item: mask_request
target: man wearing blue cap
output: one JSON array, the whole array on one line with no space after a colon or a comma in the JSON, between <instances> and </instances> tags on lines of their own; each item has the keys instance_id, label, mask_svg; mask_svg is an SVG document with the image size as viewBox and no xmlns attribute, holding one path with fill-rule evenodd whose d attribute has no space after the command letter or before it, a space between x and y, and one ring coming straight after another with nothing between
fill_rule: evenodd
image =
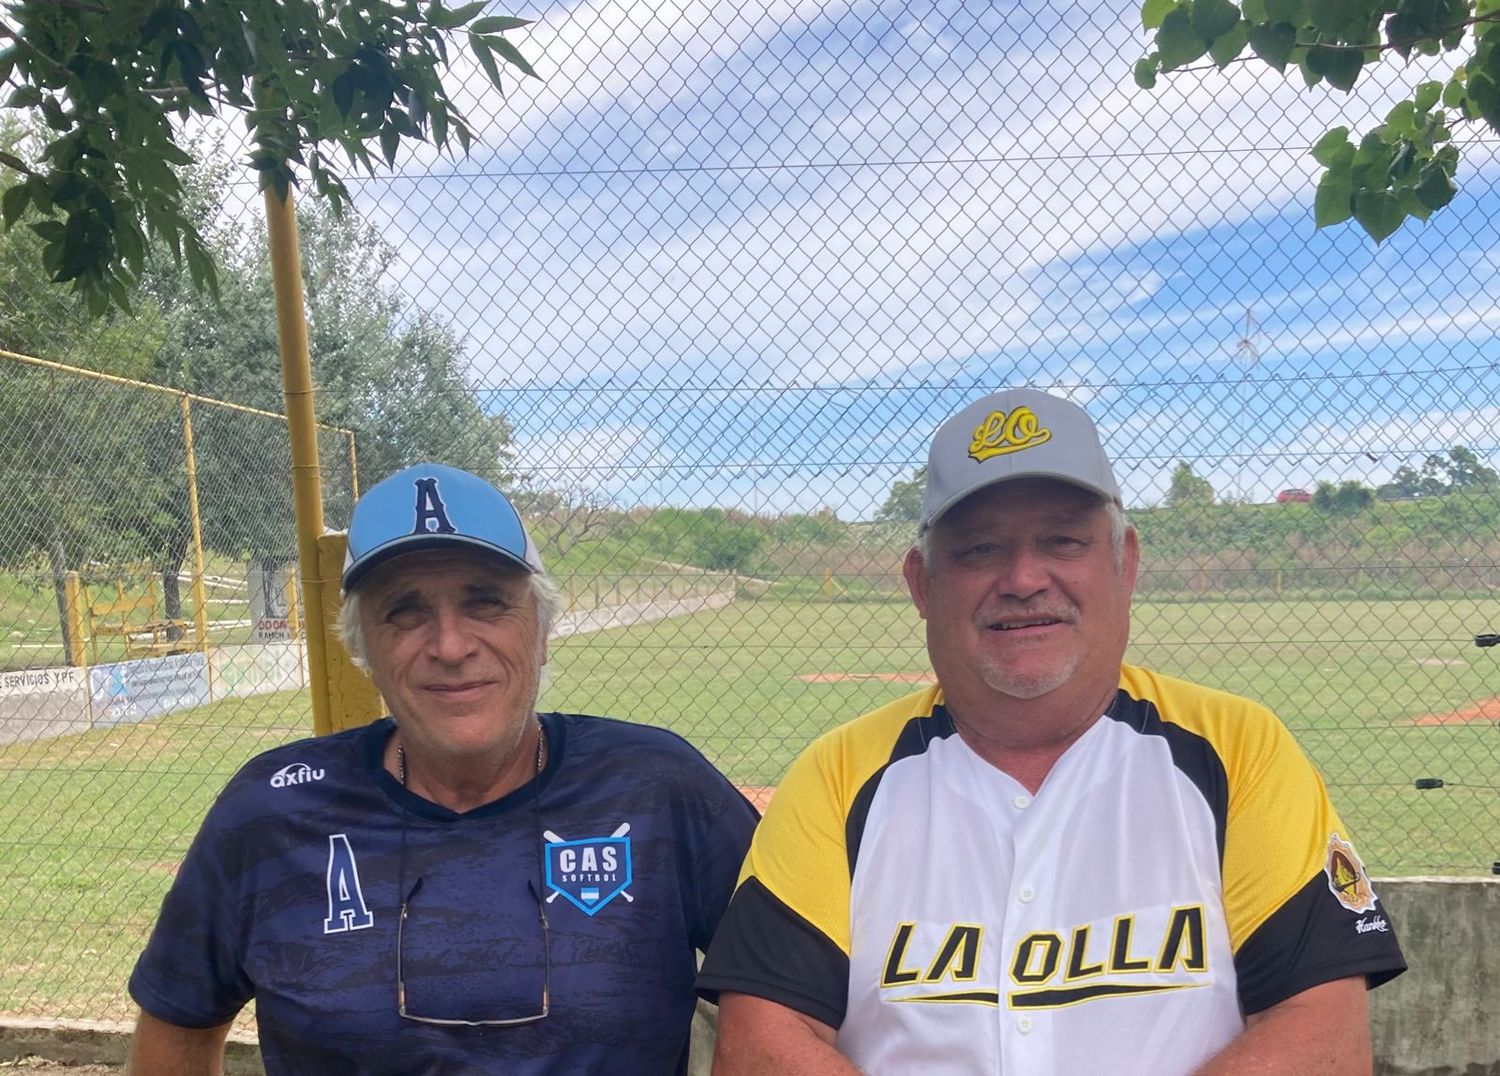
<instances>
[{"instance_id":1,"label":"man wearing blue cap","mask_svg":"<svg viewBox=\"0 0 1500 1076\"><path fill-rule=\"evenodd\" d=\"M535 711L549 628L562 603L513 505L489 483L457 469L424 463L388 478L361 497L350 523L341 626L352 656L368 670L393 715L366 727L274 749L247 763L221 794L192 845L129 987L142 1010L131 1054L134 1073L188 1076L218 1072L229 1022L254 997L262 1053L268 1074L681 1073L686 1069L696 963L728 901L756 819L752 806L699 754L673 733L606 719Z\"/></svg>"},{"instance_id":2,"label":"man wearing blue cap","mask_svg":"<svg viewBox=\"0 0 1500 1076\"><path fill-rule=\"evenodd\" d=\"M1364 992L1405 968L1388 920L1321 781L1280 721L1256 703L1124 664L1139 547L1094 424L1079 406L1036 390L1013 389L979 399L942 424L931 445L922 518L904 569L938 683L827 733L793 765L755 835L741 881L701 973L700 987L723 992L715 1076L955 1073L1175 1076L1244 1073L1368 1075L1372 1062Z\"/></svg>"}]
</instances>

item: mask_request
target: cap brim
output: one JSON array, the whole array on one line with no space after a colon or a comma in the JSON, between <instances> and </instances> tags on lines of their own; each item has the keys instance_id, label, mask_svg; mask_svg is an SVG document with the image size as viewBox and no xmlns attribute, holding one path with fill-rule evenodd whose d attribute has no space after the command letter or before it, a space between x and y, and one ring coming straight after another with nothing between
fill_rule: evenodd
<instances>
[{"instance_id":1,"label":"cap brim","mask_svg":"<svg viewBox=\"0 0 1500 1076\"><path fill-rule=\"evenodd\" d=\"M400 537L368 552L346 570L341 579L341 589L346 593L374 569L394 558L406 554L448 547L463 547L486 553L525 573L531 574L536 570L522 558L491 543L456 534L414 534Z\"/></svg>"},{"instance_id":2,"label":"cap brim","mask_svg":"<svg viewBox=\"0 0 1500 1076\"><path fill-rule=\"evenodd\" d=\"M1093 493L1108 502L1120 503L1115 494L1109 490L1073 475L1044 471L1031 471L1023 473L998 475L963 490L938 505L920 525L917 533L922 534L953 507L976 493L1000 484L1024 479L1039 478L1059 481Z\"/></svg>"}]
</instances>

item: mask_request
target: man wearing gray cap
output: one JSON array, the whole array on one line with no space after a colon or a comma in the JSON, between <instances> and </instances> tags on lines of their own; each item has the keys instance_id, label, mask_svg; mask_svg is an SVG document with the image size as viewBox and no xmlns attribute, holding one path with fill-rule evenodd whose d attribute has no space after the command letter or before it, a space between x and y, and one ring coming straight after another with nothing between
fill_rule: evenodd
<instances>
[{"instance_id":1,"label":"man wearing gray cap","mask_svg":"<svg viewBox=\"0 0 1500 1076\"><path fill-rule=\"evenodd\" d=\"M1405 968L1387 917L1318 776L1275 716L1246 700L1123 664L1139 551L1109 463L1089 416L1068 400L1020 388L982 398L942 424L931 445L922 520L903 567L939 683L823 735L792 767L757 831L735 895L699 977L699 989L723 991L715 1073L843 1073L1369 1073L1372 1062L1364 992Z\"/></svg>"},{"instance_id":2,"label":"man wearing gray cap","mask_svg":"<svg viewBox=\"0 0 1500 1076\"><path fill-rule=\"evenodd\" d=\"M475 475L436 464L421 464L385 479L359 499L349 528L342 625L351 653L370 673L393 715L368 726L273 749L244 765L211 809L165 900L159 922L129 984L142 1010L131 1056L136 1076L204 1076L219 1072L225 1036L236 1013L253 997L267 1076L610 1073L655 1076L686 1071L697 962L726 906L756 818L753 807L699 753L671 732L606 719L535 710L549 630L561 601L515 509L500 491Z\"/></svg>"}]
</instances>

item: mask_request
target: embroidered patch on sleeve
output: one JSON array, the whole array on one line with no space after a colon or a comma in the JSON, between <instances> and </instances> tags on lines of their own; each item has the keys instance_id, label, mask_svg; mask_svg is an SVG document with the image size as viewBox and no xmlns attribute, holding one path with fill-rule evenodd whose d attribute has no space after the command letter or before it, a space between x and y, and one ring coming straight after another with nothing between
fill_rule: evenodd
<instances>
[{"instance_id":1,"label":"embroidered patch on sleeve","mask_svg":"<svg viewBox=\"0 0 1500 1076\"><path fill-rule=\"evenodd\" d=\"M1377 899L1363 865L1351 843L1342 839L1335 831L1330 837L1325 867L1325 872L1331 892L1345 908L1354 913L1363 913L1374 909Z\"/></svg>"}]
</instances>

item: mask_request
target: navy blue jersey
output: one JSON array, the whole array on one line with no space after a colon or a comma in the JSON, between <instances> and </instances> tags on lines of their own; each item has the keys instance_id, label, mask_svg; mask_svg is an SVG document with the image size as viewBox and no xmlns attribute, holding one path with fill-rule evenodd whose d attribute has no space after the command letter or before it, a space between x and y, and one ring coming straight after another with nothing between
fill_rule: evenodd
<instances>
[{"instance_id":1,"label":"navy blue jersey","mask_svg":"<svg viewBox=\"0 0 1500 1076\"><path fill-rule=\"evenodd\" d=\"M393 721L276 748L249 762L223 790L194 840L130 982L130 993L145 1011L174 1025L202 1028L224 1023L253 997L267 1074L682 1073L686 1065L697 950L705 949L730 898L757 817L753 808L699 753L672 732L605 719L547 713L548 763L540 777L492 804L458 815L408 792L381 765ZM536 1022L506 1027L440 1027L404 1020L397 1013L397 911L407 896L401 958L408 1013L445 1020L514 1020L540 1012L550 958L550 1015Z\"/></svg>"}]
</instances>

